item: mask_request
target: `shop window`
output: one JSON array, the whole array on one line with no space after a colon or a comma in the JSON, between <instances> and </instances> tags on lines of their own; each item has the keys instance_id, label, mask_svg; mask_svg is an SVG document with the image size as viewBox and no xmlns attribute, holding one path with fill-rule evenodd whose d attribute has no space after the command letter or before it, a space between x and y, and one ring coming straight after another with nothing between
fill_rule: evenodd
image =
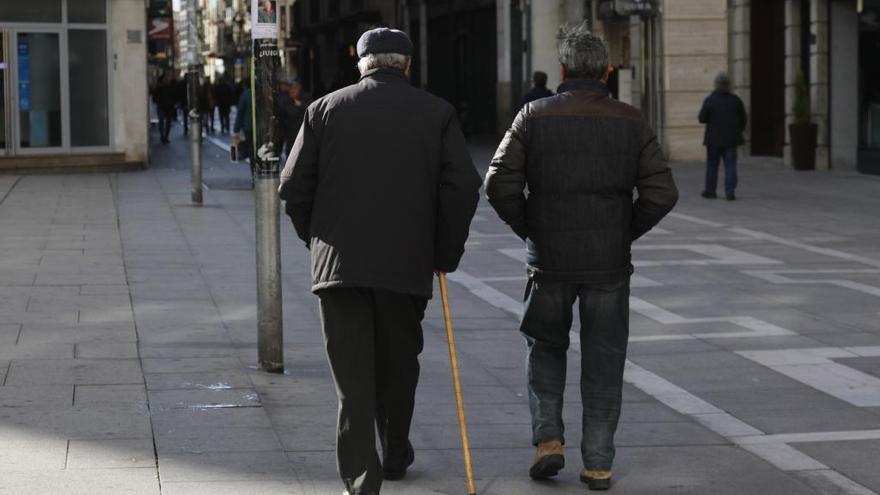
<instances>
[{"instance_id":1,"label":"shop window","mask_svg":"<svg viewBox=\"0 0 880 495\"><path fill-rule=\"evenodd\" d=\"M7 22L54 22L58 23L62 21L61 9L61 0L2 0L0 3L0 20Z\"/></svg>"},{"instance_id":2,"label":"shop window","mask_svg":"<svg viewBox=\"0 0 880 495\"><path fill-rule=\"evenodd\" d=\"M60 61L59 52L59 35L55 33L19 33L16 47L18 64L18 82L19 144L21 148L36 148L57 147L62 146Z\"/></svg>"},{"instance_id":3,"label":"shop window","mask_svg":"<svg viewBox=\"0 0 880 495\"><path fill-rule=\"evenodd\" d=\"M68 22L73 23L95 23L102 24L106 22L106 0L76 0L67 2L68 10Z\"/></svg>"},{"instance_id":4,"label":"shop window","mask_svg":"<svg viewBox=\"0 0 880 495\"><path fill-rule=\"evenodd\" d=\"M72 30L68 31L68 46L70 101L70 142L72 147L109 146L109 125L107 55L107 35L105 30Z\"/></svg>"}]
</instances>

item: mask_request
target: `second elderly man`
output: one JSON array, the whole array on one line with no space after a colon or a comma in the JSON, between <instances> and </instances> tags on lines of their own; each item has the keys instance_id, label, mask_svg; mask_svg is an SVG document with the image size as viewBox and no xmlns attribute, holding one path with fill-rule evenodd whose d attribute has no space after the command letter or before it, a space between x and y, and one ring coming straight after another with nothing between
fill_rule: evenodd
<instances>
[{"instance_id":1,"label":"second elderly man","mask_svg":"<svg viewBox=\"0 0 880 495\"><path fill-rule=\"evenodd\" d=\"M477 204L481 180L473 165L452 105L410 85L408 78L413 46L408 36L401 31L383 28L367 31L358 42L360 82L325 96L310 105L281 177L280 196L298 234L312 252L312 289L319 297L323 333L339 400L337 455L339 473L350 495L378 494L383 479L402 479L415 456L408 439L419 372L418 356L424 346L421 325L427 301L432 296L434 272L452 272L457 268ZM377 427L384 456L381 463L374 444Z\"/></svg>"},{"instance_id":2,"label":"second elderly man","mask_svg":"<svg viewBox=\"0 0 880 495\"><path fill-rule=\"evenodd\" d=\"M532 436L537 452L529 474L537 480L554 476L564 465L565 430L562 419L563 394L566 382L566 360L575 302L579 305L580 321L582 428L581 454L584 468L579 477L593 489L609 489L614 452L614 437L621 411L622 383L629 329L629 280L632 272L631 244L657 224L673 207L679 195L654 133L635 108L611 99L606 84L609 68L606 45L583 25L563 31L558 52L565 80L556 95L529 103L521 110L495 153L485 182L490 203L518 236L526 241L529 278L521 329L527 345L527 378L532 421Z\"/></svg>"}]
</instances>

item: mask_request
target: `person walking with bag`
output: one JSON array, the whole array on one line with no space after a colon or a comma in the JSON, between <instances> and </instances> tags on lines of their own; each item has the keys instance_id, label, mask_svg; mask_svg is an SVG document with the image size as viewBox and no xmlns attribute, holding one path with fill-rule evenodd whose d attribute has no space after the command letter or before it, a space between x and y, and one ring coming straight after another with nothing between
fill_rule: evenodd
<instances>
[{"instance_id":1,"label":"person walking with bag","mask_svg":"<svg viewBox=\"0 0 880 495\"><path fill-rule=\"evenodd\" d=\"M299 236L312 252L312 289L319 297L322 329L339 401L337 436L337 465L348 495L378 495L383 480L403 479L415 456L409 437L423 341L421 324L428 299L432 296L434 272L451 272L457 269L479 197L480 179L471 159L452 105L411 85L409 79L413 44L403 31L381 28L365 32L357 43L361 81L320 98L309 106L281 176L280 196ZM381 461L374 445L377 429L382 450Z\"/></svg>"},{"instance_id":2,"label":"person walking with bag","mask_svg":"<svg viewBox=\"0 0 880 495\"><path fill-rule=\"evenodd\" d=\"M607 48L584 24L562 31L558 53L565 79L556 95L531 102L519 112L492 159L486 179L487 198L500 217L526 243L528 278L521 329L527 348L527 377L533 444L538 448L528 474L535 479L553 478L565 465L564 447L566 440L562 411L573 304L577 303L580 312L582 431L581 454L583 468L579 478L593 490L609 489L615 452L614 440L621 409L623 376L629 329L629 303L632 243L651 229L672 209L679 195L655 134L635 108L611 99L606 84L609 69Z\"/></svg>"}]
</instances>

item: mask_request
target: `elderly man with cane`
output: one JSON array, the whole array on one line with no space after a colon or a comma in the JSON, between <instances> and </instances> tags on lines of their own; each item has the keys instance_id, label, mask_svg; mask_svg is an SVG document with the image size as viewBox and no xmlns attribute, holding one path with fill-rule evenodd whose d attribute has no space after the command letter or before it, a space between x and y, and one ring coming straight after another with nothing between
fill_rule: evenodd
<instances>
[{"instance_id":1,"label":"elderly man with cane","mask_svg":"<svg viewBox=\"0 0 880 495\"><path fill-rule=\"evenodd\" d=\"M563 394L566 382L566 361L574 302L578 302L580 315L582 427L581 454L584 468L579 478L593 490L609 489L615 449L613 441L621 410L623 376L629 329L629 280L632 272L631 244L658 223L672 209L679 195L654 133L636 109L610 98L606 85L609 68L606 46L583 25L562 31L558 52L565 80L555 96L529 103L520 111L493 158L485 181L489 200L502 219L526 242L529 277L525 297L525 311L520 328L527 345L527 374L533 443L538 449L528 474L537 480L555 476L564 466Z\"/></svg>"},{"instance_id":2,"label":"elderly man with cane","mask_svg":"<svg viewBox=\"0 0 880 495\"><path fill-rule=\"evenodd\" d=\"M413 46L406 33L381 27L364 33L357 44L361 81L315 101L309 107L281 177L280 195L298 234L312 252L312 289L319 297L323 334L339 400L337 451L338 470L349 494L378 494L383 480L402 479L415 458L408 439L419 372L418 356L424 346L421 324L428 299L432 296L434 273L452 272L457 268L477 205L480 179L472 163L452 105L410 85L408 77ZM381 463L374 442L377 428L382 448Z\"/></svg>"}]
</instances>

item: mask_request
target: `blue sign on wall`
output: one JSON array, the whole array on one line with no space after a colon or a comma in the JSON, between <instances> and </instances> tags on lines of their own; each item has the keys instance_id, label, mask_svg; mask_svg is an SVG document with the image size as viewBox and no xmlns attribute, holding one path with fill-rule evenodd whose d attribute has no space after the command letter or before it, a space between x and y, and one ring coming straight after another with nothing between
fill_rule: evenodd
<instances>
[{"instance_id":1,"label":"blue sign on wall","mask_svg":"<svg viewBox=\"0 0 880 495\"><path fill-rule=\"evenodd\" d=\"M18 65L19 109L23 112L31 112L31 86L30 57L29 44L27 40L19 40L18 45Z\"/></svg>"}]
</instances>

